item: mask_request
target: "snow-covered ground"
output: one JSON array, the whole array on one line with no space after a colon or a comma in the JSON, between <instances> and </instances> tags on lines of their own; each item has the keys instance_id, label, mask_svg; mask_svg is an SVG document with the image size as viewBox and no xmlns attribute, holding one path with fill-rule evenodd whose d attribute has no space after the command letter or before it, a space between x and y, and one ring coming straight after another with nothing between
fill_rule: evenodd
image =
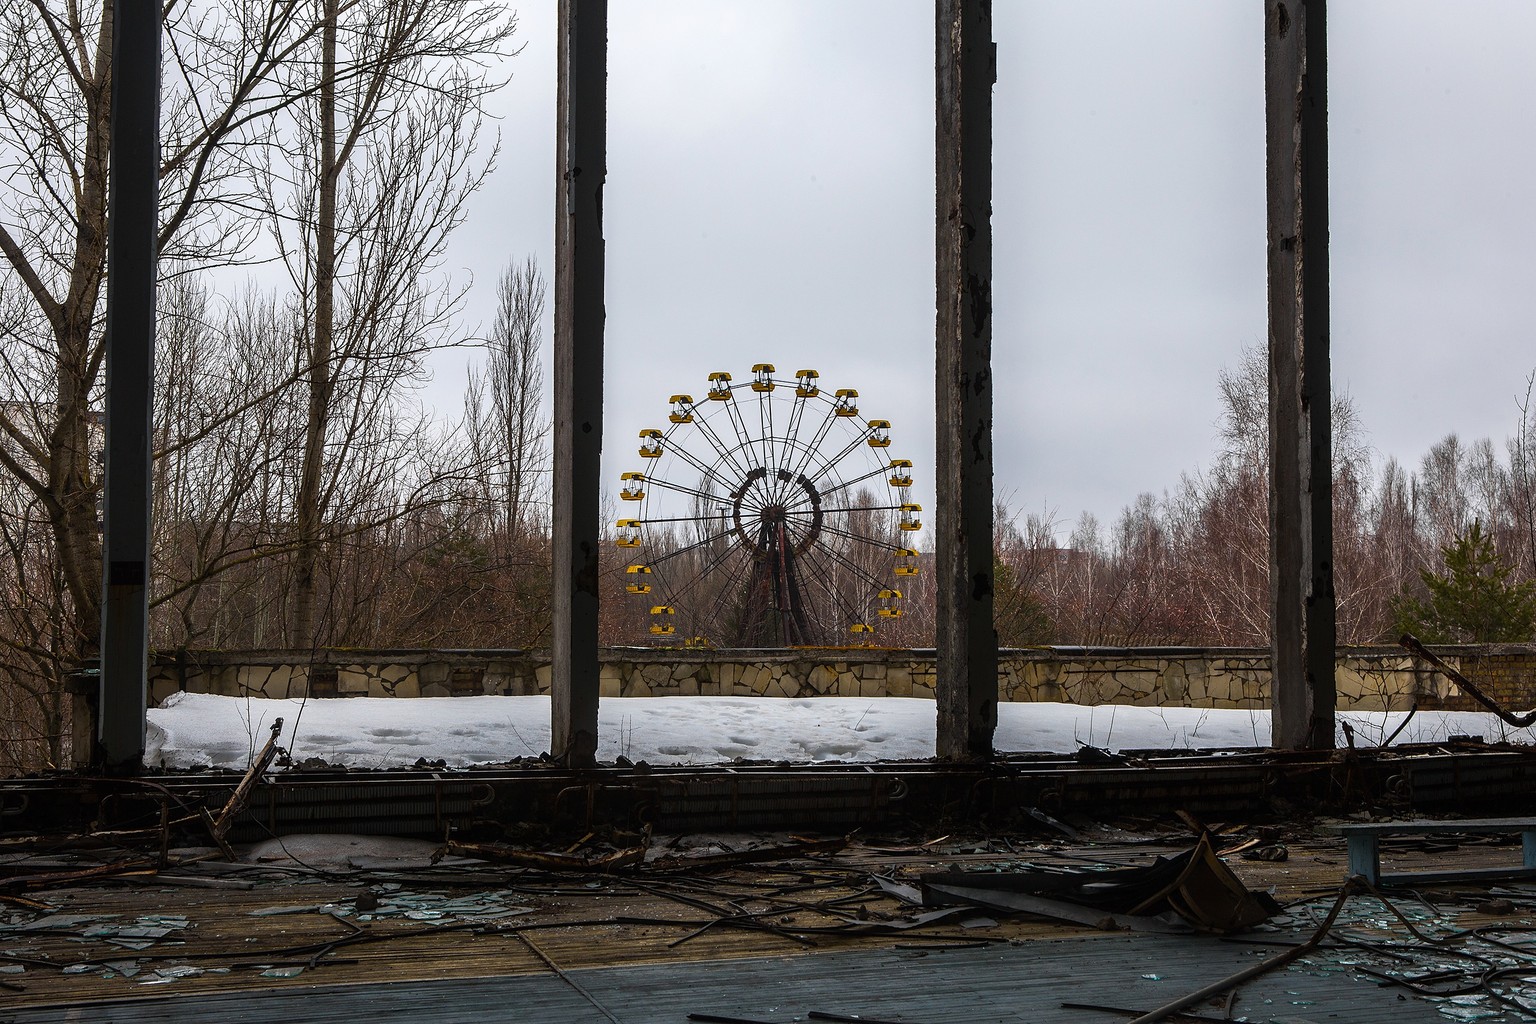
<instances>
[{"instance_id":1,"label":"snow-covered ground","mask_svg":"<svg viewBox=\"0 0 1536 1024\"><path fill-rule=\"evenodd\" d=\"M285 719L280 741L297 761L316 756L334 764L373 768L409 765L423 757L461 766L537 755L549 749L549 697L479 697L396 699L269 700L184 693L149 711L146 764L177 768L209 766L242 768L265 742L275 718ZM900 698L780 698L680 697L672 698L606 698L600 704L598 759L609 762L621 756L654 764L711 764L743 759L803 762L926 758L934 755L935 705L931 700ZM1001 751L1071 752L1086 744L1115 750L1248 747L1267 745L1270 729L1268 711L1109 705L1093 707L1052 703L1000 703L995 745ZM1419 711L1395 742L1432 742L1453 735L1479 735L1488 740L1536 741L1531 729L1514 730L1485 713ZM1356 745L1372 746L1398 726L1405 712L1339 714L1356 729Z\"/></svg>"}]
</instances>

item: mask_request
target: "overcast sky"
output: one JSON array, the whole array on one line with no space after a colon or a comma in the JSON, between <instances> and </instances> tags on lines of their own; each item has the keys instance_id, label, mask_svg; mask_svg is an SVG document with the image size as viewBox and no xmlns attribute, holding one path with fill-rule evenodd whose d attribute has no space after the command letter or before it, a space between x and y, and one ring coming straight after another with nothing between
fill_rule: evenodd
<instances>
[{"instance_id":1,"label":"overcast sky","mask_svg":"<svg viewBox=\"0 0 1536 1024\"><path fill-rule=\"evenodd\" d=\"M670 393L701 393L712 369L743 376L756 361L820 369L825 386L858 388L864 415L892 420L893 455L913 458L925 504L933 467L933 13L927 0L617 0L610 4L605 483L615 489L641 427L664 424ZM1216 375L1266 339L1262 3L995 0L995 486L1025 511L1051 510L1067 527L1085 509L1108 522L1141 491L1160 492L1209 462L1217 441ZM1334 385L1351 393L1376 452L1412 462L1446 432L1503 440L1518 424L1516 401L1536 363L1528 329L1536 319L1536 125L1536 4L1348 1L1330 9L1330 120ZM449 270L475 276L470 318L488 318L497 268L528 252L552 269L556 3L544 0L519 7L524 49L495 105L504 141L499 165L451 249ZM459 374L443 372L432 395L456 410Z\"/></svg>"}]
</instances>

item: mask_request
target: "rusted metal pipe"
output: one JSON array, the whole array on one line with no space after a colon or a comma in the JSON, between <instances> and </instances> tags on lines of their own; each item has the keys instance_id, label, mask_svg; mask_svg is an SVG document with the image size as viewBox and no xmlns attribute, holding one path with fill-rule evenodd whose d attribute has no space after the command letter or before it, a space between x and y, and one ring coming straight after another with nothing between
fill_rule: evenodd
<instances>
[{"instance_id":1,"label":"rusted metal pipe","mask_svg":"<svg viewBox=\"0 0 1536 1024\"><path fill-rule=\"evenodd\" d=\"M1178 1013L1191 1006L1304 956L1316 947L1328 933L1347 899L1358 890L1358 878L1352 875L1341 888L1337 899L1322 923L1309 939L1259 963L1188 994L1132 1020L1129 1024L1151 1024Z\"/></svg>"},{"instance_id":2,"label":"rusted metal pipe","mask_svg":"<svg viewBox=\"0 0 1536 1024\"><path fill-rule=\"evenodd\" d=\"M1413 634L1403 634L1398 643L1416 656L1427 662L1494 714L1502 721L1517 728L1524 728L1536 723L1536 711L1521 715L1515 715L1507 711L1491 698L1487 696L1464 675L1431 652Z\"/></svg>"}]
</instances>

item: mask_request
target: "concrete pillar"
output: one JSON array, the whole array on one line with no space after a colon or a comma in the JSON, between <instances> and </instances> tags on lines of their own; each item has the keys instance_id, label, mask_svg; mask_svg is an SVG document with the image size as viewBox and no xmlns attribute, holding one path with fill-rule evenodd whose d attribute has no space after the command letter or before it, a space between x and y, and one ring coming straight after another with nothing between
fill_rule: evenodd
<instances>
[{"instance_id":1,"label":"concrete pillar","mask_svg":"<svg viewBox=\"0 0 1536 1024\"><path fill-rule=\"evenodd\" d=\"M589 766L595 762L600 669L598 655L600 463L602 436L604 323L604 243L602 231L602 193L606 172L606 0L559 0L555 312L553 516L552 755L571 766Z\"/></svg>"},{"instance_id":2,"label":"concrete pillar","mask_svg":"<svg viewBox=\"0 0 1536 1024\"><path fill-rule=\"evenodd\" d=\"M969 760L990 759L997 714L997 638L993 617L993 548L991 318L992 90L996 75L990 0L936 0L936 452L935 565L937 596L937 752L941 758Z\"/></svg>"},{"instance_id":3,"label":"concrete pillar","mask_svg":"<svg viewBox=\"0 0 1536 1024\"><path fill-rule=\"evenodd\" d=\"M1329 330L1326 23L1325 0L1265 0L1265 18L1270 414L1270 556L1273 746L1287 749L1332 748L1334 739L1336 621L1332 558L1332 486Z\"/></svg>"},{"instance_id":4,"label":"concrete pillar","mask_svg":"<svg viewBox=\"0 0 1536 1024\"><path fill-rule=\"evenodd\" d=\"M135 773L142 768L147 686L147 638L152 456L151 433L158 246L159 88L161 9L158 0L118 0L112 10L113 28L105 360L105 440L103 574L100 687L96 736L102 767L111 772Z\"/></svg>"}]
</instances>

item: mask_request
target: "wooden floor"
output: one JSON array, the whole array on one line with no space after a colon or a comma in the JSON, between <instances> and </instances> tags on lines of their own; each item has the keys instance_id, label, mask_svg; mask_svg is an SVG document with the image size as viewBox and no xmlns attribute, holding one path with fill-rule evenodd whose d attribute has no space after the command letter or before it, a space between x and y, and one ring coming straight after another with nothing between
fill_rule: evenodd
<instances>
[{"instance_id":1,"label":"wooden floor","mask_svg":"<svg viewBox=\"0 0 1536 1024\"><path fill-rule=\"evenodd\" d=\"M554 975L294 987L262 994L230 992L14 1012L3 1019L22 1024L75 1020L114 1024L167 1024L398 1021L450 1024L466 1021L571 1024L611 1021L621 1024L682 1024L692 1013L768 1022L805 1021L811 1011L910 1024L959 1024L1124 1021L1128 1015L1062 1007L1063 1001L1148 1009L1247 965L1257 952L1212 940L1136 935L924 953L891 950L806 954L619 968L582 969ZM1396 995L1338 974L1318 978L1283 971L1245 986L1232 1010L1236 1017L1261 1021L1403 1024L1446 1020L1432 1004Z\"/></svg>"},{"instance_id":2,"label":"wooden floor","mask_svg":"<svg viewBox=\"0 0 1536 1024\"><path fill-rule=\"evenodd\" d=\"M1189 845L1189 834L1101 829L1074 843L1059 836L968 836L856 842L837 856L668 876L563 876L478 865L404 871L285 873L260 865L198 871L210 888L168 885L152 877L42 892L51 914L1 906L0 1021L286 1021L368 1020L682 1021L692 1011L770 1021L804 1020L810 1010L904 1021L1117 1020L1113 1014L1059 1008L1064 1000L1148 1009L1279 949L1198 937L1110 934L1036 918L961 914L901 932L867 933L915 913L879 888L873 874L908 880L929 869L1141 863ZM1439 1006L1334 963L1314 961L1244 986L1233 1014L1255 1020L1446 1020ZM1228 859L1250 888L1272 890L1283 903L1315 896L1259 940L1299 942L1343 879L1346 858L1340 840L1294 831L1282 838L1290 857L1281 862ZM1486 891L1394 896L1399 910L1422 927L1536 926L1535 888L1500 917L1475 912ZM1520 847L1469 837L1463 842L1383 847L1387 869L1520 863ZM1380 903L1364 898L1344 919L1358 933L1408 940L1406 931Z\"/></svg>"}]
</instances>

